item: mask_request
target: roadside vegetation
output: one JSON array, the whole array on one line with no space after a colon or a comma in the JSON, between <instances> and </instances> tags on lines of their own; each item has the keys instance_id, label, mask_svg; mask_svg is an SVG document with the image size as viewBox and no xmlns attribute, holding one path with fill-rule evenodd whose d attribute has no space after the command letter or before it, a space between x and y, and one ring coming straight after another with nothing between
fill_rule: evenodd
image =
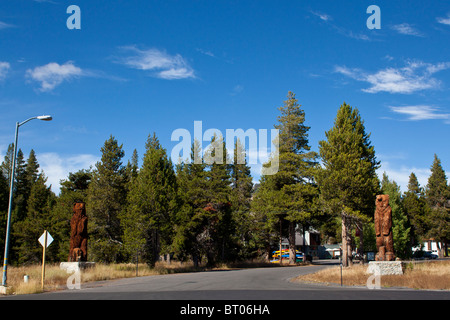
<instances>
[{"instance_id":1,"label":"roadside vegetation","mask_svg":"<svg viewBox=\"0 0 450 320\"><path fill-rule=\"evenodd\" d=\"M219 264L214 267L209 267L201 265L195 266L193 262L186 262L172 261L170 264L162 261L157 262L153 268L144 263L139 263L136 271L136 264L130 263L108 264L97 263L94 268L90 268L81 272L81 284L90 282L111 280L134 277L165 275L170 274L196 272L216 270L226 270L246 268L277 267L281 265L268 262L256 261L245 261L237 263ZM72 275L61 269L59 264L50 264L45 267L45 275L44 290L42 290L41 283L41 275L42 269L41 265L34 265L8 268L8 294L32 294L67 289L67 279ZM28 277L28 282L23 281L26 274ZM282 265L287 267L287 264Z\"/></svg>"},{"instance_id":2,"label":"roadside vegetation","mask_svg":"<svg viewBox=\"0 0 450 320\"><path fill-rule=\"evenodd\" d=\"M416 289L441 290L450 290L450 260L444 261L437 261L422 263L416 263L412 262L406 265L403 275L397 275L381 276L381 288L398 287L404 287ZM328 268L312 274L303 275L295 278L294 282L303 282L318 283L326 285L341 284L340 267ZM351 267L342 268L342 278L344 286L366 286L368 278L371 274L367 273L368 264L363 265L355 264Z\"/></svg>"}]
</instances>

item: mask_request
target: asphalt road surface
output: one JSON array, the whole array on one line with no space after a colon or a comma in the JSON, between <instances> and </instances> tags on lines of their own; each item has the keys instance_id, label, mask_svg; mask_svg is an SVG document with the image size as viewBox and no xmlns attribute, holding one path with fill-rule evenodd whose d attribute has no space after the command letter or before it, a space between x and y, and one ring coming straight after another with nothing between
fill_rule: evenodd
<instances>
[{"instance_id":1,"label":"asphalt road surface","mask_svg":"<svg viewBox=\"0 0 450 320\"><path fill-rule=\"evenodd\" d=\"M254 301L273 300L338 300L345 299L356 300L360 299L367 300L377 299L390 300L416 299L421 300L450 300L450 291L415 290L402 288L376 289L369 290L365 287L341 287L337 285L330 286L291 282L290 279L302 274L314 272L329 266L325 264L320 265L293 267L282 267L218 271L152 276L123 279L82 284L79 290L65 290L38 294L1 297L0 301L9 300L114 300L181 300L185 301L204 300L250 300Z\"/></svg>"}]
</instances>

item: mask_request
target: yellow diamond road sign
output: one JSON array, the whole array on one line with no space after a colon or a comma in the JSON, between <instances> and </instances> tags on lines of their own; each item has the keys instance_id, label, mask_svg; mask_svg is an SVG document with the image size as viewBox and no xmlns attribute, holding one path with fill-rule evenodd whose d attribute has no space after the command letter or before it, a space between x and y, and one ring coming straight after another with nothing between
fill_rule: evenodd
<instances>
[{"instance_id":1,"label":"yellow diamond road sign","mask_svg":"<svg viewBox=\"0 0 450 320\"><path fill-rule=\"evenodd\" d=\"M47 247L52 243L53 239L49 232L47 231L45 231L38 240L43 247L45 244L45 233L47 233L47 244L46 248Z\"/></svg>"}]
</instances>

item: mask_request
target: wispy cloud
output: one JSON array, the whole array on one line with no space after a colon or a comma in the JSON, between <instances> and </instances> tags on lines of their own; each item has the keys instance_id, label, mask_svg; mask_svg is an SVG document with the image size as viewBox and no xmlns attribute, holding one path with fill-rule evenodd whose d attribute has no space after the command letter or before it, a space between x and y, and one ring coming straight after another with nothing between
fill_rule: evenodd
<instances>
[{"instance_id":1,"label":"wispy cloud","mask_svg":"<svg viewBox=\"0 0 450 320\"><path fill-rule=\"evenodd\" d=\"M201 53L201 54L205 55L215 58L217 57L212 52L208 50L204 50L200 48L197 48L196 51Z\"/></svg>"},{"instance_id":2,"label":"wispy cloud","mask_svg":"<svg viewBox=\"0 0 450 320\"><path fill-rule=\"evenodd\" d=\"M240 85L237 85L233 87L231 94L233 96L237 95L243 92L244 90L244 86Z\"/></svg>"},{"instance_id":3,"label":"wispy cloud","mask_svg":"<svg viewBox=\"0 0 450 320\"><path fill-rule=\"evenodd\" d=\"M312 11L309 12L321 20L327 25L328 25L338 33L346 37L358 40L370 41L371 40L367 35L360 33L356 33L343 27L339 26L336 24L331 21L333 21L333 17L332 16L322 12Z\"/></svg>"},{"instance_id":4,"label":"wispy cloud","mask_svg":"<svg viewBox=\"0 0 450 320\"><path fill-rule=\"evenodd\" d=\"M170 80L192 78L196 78L194 71L192 68L181 55L177 54L175 55L171 55L163 51L156 49L141 50L134 46L128 46L126 47L121 47L121 49L132 53L132 55L119 59L119 62L135 69L149 71L154 71L153 75L158 78Z\"/></svg>"},{"instance_id":5,"label":"wispy cloud","mask_svg":"<svg viewBox=\"0 0 450 320\"><path fill-rule=\"evenodd\" d=\"M310 11L312 14L318 17L322 20L324 21L328 21L332 20L332 17L331 16L324 13L319 12L315 11Z\"/></svg>"},{"instance_id":6,"label":"wispy cloud","mask_svg":"<svg viewBox=\"0 0 450 320\"><path fill-rule=\"evenodd\" d=\"M448 13L446 17L440 17L436 18L437 22L442 24L449 25L450 25L450 13Z\"/></svg>"},{"instance_id":7,"label":"wispy cloud","mask_svg":"<svg viewBox=\"0 0 450 320\"><path fill-rule=\"evenodd\" d=\"M431 120L441 119L442 120L450 120L450 113L444 113L438 108L426 105L416 105L414 106L390 106L391 111L399 114L406 115L408 120L412 121Z\"/></svg>"},{"instance_id":8,"label":"wispy cloud","mask_svg":"<svg viewBox=\"0 0 450 320\"><path fill-rule=\"evenodd\" d=\"M10 24L0 21L0 30L10 28L16 27L14 25Z\"/></svg>"},{"instance_id":9,"label":"wispy cloud","mask_svg":"<svg viewBox=\"0 0 450 320\"><path fill-rule=\"evenodd\" d=\"M0 81L3 81L5 79L8 72L10 68L10 64L7 62L0 62Z\"/></svg>"},{"instance_id":10,"label":"wispy cloud","mask_svg":"<svg viewBox=\"0 0 450 320\"><path fill-rule=\"evenodd\" d=\"M434 64L417 61L409 61L404 68L397 68L389 67L378 71L374 73L369 73L357 68L348 68L345 66L336 66L334 71L359 81L370 83L371 87L361 90L365 92L374 93L383 92L409 94L418 91L429 89L437 89L440 85L440 81L431 76L435 73L450 68L450 62L446 62Z\"/></svg>"},{"instance_id":11,"label":"wispy cloud","mask_svg":"<svg viewBox=\"0 0 450 320\"><path fill-rule=\"evenodd\" d=\"M73 62L69 61L62 65L57 64L59 63L52 62L42 66L37 67L33 69L28 69L26 73L27 77L39 83L40 83L40 91L45 92L51 91L56 87L65 81L85 75L82 69L74 65Z\"/></svg>"},{"instance_id":12,"label":"wispy cloud","mask_svg":"<svg viewBox=\"0 0 450 320\"><path fill-rule=\"evenodd\" d=\"M415 27L407 23L401 23L403 24L399 24L391 26L391 30L392 29L400 34L407 35L422 37L424 37L424 34L416 29Z\"/></svg>"}]
</instances>

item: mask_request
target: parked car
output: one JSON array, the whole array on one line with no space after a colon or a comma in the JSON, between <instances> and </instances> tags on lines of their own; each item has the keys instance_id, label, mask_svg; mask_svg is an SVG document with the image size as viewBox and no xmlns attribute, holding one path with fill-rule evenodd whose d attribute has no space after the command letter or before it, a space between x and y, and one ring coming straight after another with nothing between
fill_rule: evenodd
<instances>
[{"instance_id":1,"label":"parked car","mask_svg":"<svg viewBox=\"0 0 450 320\"><path fill-rule=\"evenodd\" d=\"M424 259L437 259L438 257L438 256L430 251L424 251L423 255Z\"/></svg>"}]
</instances>

